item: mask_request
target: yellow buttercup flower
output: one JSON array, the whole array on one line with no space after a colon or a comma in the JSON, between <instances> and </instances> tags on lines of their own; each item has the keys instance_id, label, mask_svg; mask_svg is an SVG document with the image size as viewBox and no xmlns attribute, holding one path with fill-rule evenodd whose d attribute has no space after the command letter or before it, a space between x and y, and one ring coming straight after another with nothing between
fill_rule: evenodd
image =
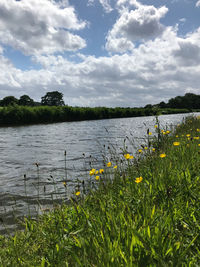
<instances>
[{"instance_id":1,"label":"yellow buttercup flower","mask_svg":"<svg viewBox=\"0 0 200 267\"><path fill-rule=\"evenodd\" d=\"M178 138L178 135L176 135L176 138Z\"/></svg>"},{"instance_id":2,"label":"yellow buttercup flower","mask_svg":"<svg viewBox=\"0 0 200 267\"><path fill-rule=\"evenodd\" d=\"M200 144L197 145L200 146Z\"/></svg>"},{"instance_id":3,"label":"yellow buttercup flower","mask_svg":"<svg viewBox=\"0 0 200 267\"><path fill-rule=\"evenodd\" d=\"M139 149L138 152L141 153L144 151L141 149Z\"/></svg>"},{"instance_id":4,"label":"yellow buttercup flower","mask_svg":"<svg viewBox=\"0 0 200 267\"><path fill-rule=\"evenodd\" d=\"M133 159L135 157L132 155L131 154L130 159Z\"/></svg>"},{"instance_id":5,"label":"yellow buttercup flower","mask_svg":"<svg viewBox=\"0 0 200 267\"><path fill-rule=\"evenodd\" d=\"M195 140L199 140L200 137L194 137Z\"/></svg>"},{"instance_id":6,"label":"yellow buttercup flower","mask_svg":"<svg viewBox=\"0 0 200 267\"><path fill-rule=\"evenodd\" d=\"M166 157L166 155L167 154L163 153L161 154L160 155L161 159L162 158Z\"/></svg>"},{"instance_id":7,"label":"yellow buttercup flower","mask_svg":"<svg viewBox=\"0 0 200 267\"><path fill-rule=\"evenodd\" d=\"M91 176L95 174L96 170L97 169L91 169L89 173Z\"/></svg>"},{"instance_id":8,"label":"yellow buttercup flower","mask_svg":"<svg viewBox=\"0 0 200 267\"><path fill-rule=\"evenodd\" d=\"M168 130L167 129L166 134L169 134L171 132Z\"/></svg>"},{"instance_id":9,"label":"yellow buttercup flower","mask_svg":"<svg viewBox=\"0 0 200 267\"><path fill-rule=\"evenodd\" d=\"M104 171L104 169L100 169L99 172L101 175Z\"/></svg>"},{"instance_id":10,"label":"yellow buttercup flower","mask_svg":"<svg viewBox=\"0 0 200 267\"><path fill-rule=\"evenodd\" d=\"M186 137L190 137L190 134L187 134Z\"/></svg>"},{"instance_id":11,"label":"yellow buttercup flower","mask_svg":"<svg viewBox=\"0 0 200 267\"><path fill-rule=\"evenodd\" d=\"M112 163L110 162L108 162L107 165L107 167L111 167Z\"/></svg>"},{"instance_id":12,"label":"yellow buttercup flower","mask_svg":"<svg viewBox=\"0 0 200 267\"><path fill-rule=\"evenodd\" d=\"M180 144L180 142L173 142L174 147L175 146L179 146Z\"/></svg>"},{"instance_id":13,"label":"yellow buttercup flower","mask_svg":"<svg viewBox=\"0 0 200 267\"><path fill-rule=\"evenodd\" d=\"M112 168L117 169L117 165L116 165Z\"/></svg>"},{"instance_id":14,"label":"yellow buttercup flower","mask_svg":"<svg viewBox=\"0 0 200 267\"><path fill-rule=\"evenodd\" d=\"M74 194L77 196L81 195L80 194L80 191L78 191Z\"/></svg>"},{"instance_id":15,"label":"yellow buttercup flower","mask_svg":"<svg viewBox=\"0 0 200 267\"><path fill-rule=\"evenodd\" d=\"M148 150L148 147L144 147L145 150Z\"/></svg>"},{"instance_id":16,"label":"yellow buttercup flower","mask_svg":"<svg viewBox=\"0 0 200 267\"><path fill-rule=\"evenodd\" d=\"M158 125L154 125L155 128L158 128Z\"/></svg>"},{"instance_id":17,"label":"yellow buttercup flower","mask_svg":"<svg viewBox=\"0 0 200 267\"><path fill-rule=\"evenodd\" d=\"M96 176L99 172L97 169L95 172Z\"/></svg>"},{"instance_id":18,"label":"yellow buttercup flower","mask_svg":"<svg viewBox=\"0 0 200 267\"><path fill-rule=\"evenodd\" d=\"M136 183L140 183L143 179L143 177L141 175L139 178L138 176L135 180Z\"/></svg>"},{"instance_id":19,"label":"yellow buttercup flower","mask_svg":"<svg viewBox=\"0 0 200 267\"><path fill-rule=\"evenodd\" d=\"M154 153L156 149L154 148L152 148L152 150Z\"/></svg>"},{"instance_id":20,"label":"yellow buttercup flower","mask_svg":"<svg viewBox=\"0 0 200 267\"><path fill-rule=\"evenodd\" d=\"M97 181L98 180L100 179L100 176L97 176L95 177Z\"/></svg>"},{"instance_id":21,"label":"yellow buttercup flower","mask_svg":"<svg viewBox=\"0 0 200 267\"><path fill-rule=\"evenodd\" d=\"M128 159L130 158L130 154L124 154L124 156L127 160Z\"/></svg>"},{"instance_id":22,"label":"yellow buttercup flower","mask_svg":"<svg viewBox=\"0 0 200 267\"><path fill-rule=\"evenodd\" d=\"M132 157L130 154L126 154L124 155L125 159L133 159L133 155Z\"/></svg>"},{"instance_id":23,"label":"yellow buttercup flower","mask_svg":"<svg viewBox=\"0 0 200 267\"><path fill-rule=\"evenodd\" d=\"M148 135L152 135L152 132L149 132Z\"/></svg>"},{"instance_id":24,"label":"yellow buttercup flower","mask_svg":"<svg viewBox=\"0 0 200 267\"><path fill-rule=\"evenodd\" d=\"M67 185L67 184L64 180L63 184L65 188Z\"/></svg>"}]
</instances>

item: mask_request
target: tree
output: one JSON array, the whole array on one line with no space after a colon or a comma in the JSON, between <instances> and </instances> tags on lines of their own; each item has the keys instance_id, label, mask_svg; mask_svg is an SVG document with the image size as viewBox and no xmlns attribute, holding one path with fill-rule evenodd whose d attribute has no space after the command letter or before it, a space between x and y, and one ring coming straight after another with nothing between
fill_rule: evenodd
<instances>
[{"instance_id":1,"label":"tree","mask_svg":"<svg viewBox=\"0 0 200 267\"><path fill-rule=\"evenodd\" d=\"M47 92L46 95L41 98L41 103L42 105L55 106L64 106L65 104L63 98L63 94L57 91L53 91L51 92Z\"/></svg>"},{"instance_id":2,"label":"tree","mask_svg":"<svg viewBox=\"0 0 200 267\"><path fill-rule=\"evenodd\" d=\"M0 103L2 105L0 106L4 106L13 105L11 106L18 104L18 99L13 96L7 96L3 98Z\"/></svg>"},{"instance_id":3,"label":"tree","mask_svg":"<svg viewBox=\"0 0 200 267\"><path fill-rule=\"evenodd\" d=\"M34 106L34 100L32 99L27 95L22 95L19 100L18 103L19 105L26 106Z\"/></svg>"},{"instance_id":4,"label":"tree","mask_svg":"<svg viewBox=\"0 0 200 267\"><path fill-rule=\"evenodd\" d=\"M166 108L167 106L167 104L163 101L161 102L157 105L161 108Z\"/></svg>"}]
</instances>

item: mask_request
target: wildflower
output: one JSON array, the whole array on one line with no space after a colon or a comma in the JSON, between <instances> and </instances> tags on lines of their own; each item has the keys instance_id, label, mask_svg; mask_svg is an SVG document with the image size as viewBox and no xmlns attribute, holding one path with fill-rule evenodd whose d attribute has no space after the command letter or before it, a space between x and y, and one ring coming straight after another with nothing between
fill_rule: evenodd
<instances>
[{"instance_id":1,"label":"wildflower","mask_svg":"<svg viewBox=\"0 0 200 267\"><path fill-rule=\"evenodd\" d=\"M200 146L200 144L197 145Z\"/></svg>"},{"instance_id":2,"label":"wildflower","mask_svg":"<svg viewBox=\"0 0 200 267\"><path fill-rule=\"evenodd\" d=\"M117 169L117 165L116 165L112 168Z\"/></svg>"},{"instance_id":3,"label":"wildflower","mask_svg":"<svg viewBox=\"0 0 200 267\"><path fill-rule=\"evenodd\" d=\"M158 128L158 125L154 125L154 128Z\"/></svg>"},{"instance_id":4,"label":"wildflower","mask_svg":"<svg viewBox=\"0 0 200 267\"><path fill-rule=\"evenodd\" d=\"M154 153L156 149L154 148L152 148L152 150Z\"/></svg>"},{"instance_id":5,"label":"wildflower","mask_svg":"<svg viewBox=\"0 0 200 267\"><path fill-rule=\"evenodd\" d=\"M176 138L178 138L178 135L176 135Z\"/></svg>"},{"instance_id":6,"label":"wildflower","mask_svg":"<svg viewBox=\"0 0 200 267\"><path fill-rule=\"evenodd\" d=\"M131 154L130 159L133 159L135 157L132 155Z\"/></svg>"},{"instance_id":7,"label":"wildflower","mask_svg":"<svg viewBox=\"0 0 200 267\"><path fill-rule=\"evenodd\" d=\"M143 179L143 177L141 175L139 178L138 176L135 180L136 183L140 183Z\"/></svg>"},{"instance_id":8,"label":"wildflower","mask_svg":"<svg viewBox=\"0 0 200 267\"><path fill-rule=\"evenodd\" d=\"M95 173L97 175L99 172L97 169Z\"/></svg>"},{"instance_id":9,"label":"wildflower","mask_svg":"<svg viewBox=\"0 0 200 267\"><path fill-rule=\"evenodd\" d=\"M101 175L104 171L104 169L100 169L99 172Z\"/></svg>"},{"instance_id":10,"label":"wildflower","mask_svg":"<svg viewBox=\"0 0 200 267\"><path fill-rule=\"evenodd\" d=\"M80 194L80 191L78 191L74 194L77 196L81 195Z\"/></svg>"},{"instance_id":11,"label":"wildflower","mask_svg":"<svg viewBox=\"0 0 200 267\"><path fill-rule=\"evenodd\" d=\"M110 162L108 162L107 165L107 167L111 167L112 163Z\"/></svg>"},{"instance_id":12,"label":"wildflower","mask_svg":"<svg viewBox=\"0 0 200 267\"><path fill-rule=\"evenodd\" d=\"M200 129L197 128L197 130L196 128L197 132L200 132Z\"/></svg>"},{"instance_id":13,"label":"wildflower","mask_svg":"<svg viewBox=\"0 0 200 267\"><path fill-rule=\"evenodd\" d=\"M97 169L91 169L89 173L91 176L95 174L96 170Z\"/></svg>"},{"instance_id":14,"label":"wildflower","mask_svg":"<svg viewBox=\"0 0 200 267\"><path fill-rule=\"evenodd\" d=\"M161 154L160 155L161 159L162 158L166 157L166 155L167 154L163 153Z\"/></svg>"},{"instance_id":15,"label":"wildflower","mask_svg":"<svg viewBox=\"0 0 200 267\"><path fill-rule=\"evenodd\" d=\"M68 186L67 185L66 181L63 182L64 187Z\"/></svg>"},{"instance_id":16,"label":"wildflower","mask_svg":"<svg viewBox=\"0 0 200 267\"><path fill-rule=\"evenodd\" d=\"M95 177L97 181L98 180L100 179L100 176L97 176Z\"/></svg>"},{"instance_id":17,"label":"wildflower","mask_svg":"<svg viewBox=\"0 0 200 267\"><path fill-rule=\"evenodd\" d=\"M180 142L173 142L174 147L175 146L179 146L180 144Z\"/></svg>"},{"instance_id":18,"label":"wildflower","mask_svg":"<svg viewBox=\"0 0 200 267\"><path fill-rule=\"evenodd\" d=\"M187 134L186 137L190 137L190 134Z\"/></svg>"},{"instance_id":19,"label":"wildflower","mask_svg":"<svg viewBox=\"0 0 200 267\"><path fill-rule=\"evenodd\" d=\"M194 137L195 140L199 140L199 137Z\"/></svg>"},{"instance_id":20,"label":"wildflower","mask_svg":"<svg viewBox=\"0 0 200 267\"><path fill-rule=\"evenodd\" d=\"M166 134L169 134L171 132L168 130L167 129Z\"/></svg>"},{"instance_id":21,"label":"wildflower","mask_svg":"<svg viewBox=\"0 0 200 267\"><path fill-rule=\"evenodd\" d=\"M124 154L124 156L127 160L128 159L130 158L130 154Z\"/></svg>"},{"instance_id":22,"label":"wildflower","mask_svg":"<svg viewBox=\"0 0 200 267\"><path fill-rule=\"evenodd\" d=\"M141 153L143 152L142 149L139 149L138 152Z\"/></svg>"},{"instance_id":23,"label":"wildflower","mask_svg":"<svg viewBox=\"0 0 200 267\"><path fill-rule=\"evenodd\" d=\"M148 147L144 147L145 150L148 150Z\"/></svg>"},{"instance_id":24,"label":"wildflower","mask_svg":"<svg viewBox=\"0 0 200 267\"><path fill-rule=\"evenodd\" d=\"M152 135L152 132L149 132L148 135Z\"/></svg>"}]
</instances>

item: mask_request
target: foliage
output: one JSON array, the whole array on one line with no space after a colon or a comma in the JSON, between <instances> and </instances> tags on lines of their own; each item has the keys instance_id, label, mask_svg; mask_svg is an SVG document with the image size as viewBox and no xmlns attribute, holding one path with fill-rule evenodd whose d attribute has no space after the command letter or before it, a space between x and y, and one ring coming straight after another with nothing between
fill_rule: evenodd
<instances>
[{"instance_id":1,"label":"foliage","mask_svg":"<svg viewBox=\"0 0 200 267\"><path fill-rule=\"evenodd\" d=\"M168 103L163 102L163 101L159 104L157 105L161 108L176 108L180 109L184 108L189 109L200 109L200 95L198 95L191 93L187 93L183 96L177 96L174 98L169 99Z\"/></svg>"},{"instance_id":2,"label":"foliage","mask_svg":"<svg viewBox=\"0 0 200 267\"><path fill-rule=\"evenodd\" d=\"M4 97L0 102L0 105L2 106L6 106L13 105L11 106L18 104L18 99L17 99L13 96L8 96Z\"/></svg>"},{"instance_id":3,"label":"foliage","mask_svg":"<svg viewBox=\"0 0 200 267\"><path fill-rule=\"evenodd\" d=\"M63 100L63 94L57 91L53 91L51 92L47 92L41 99L41 103L42 105L53 106L64 106L65 104Z\"/></svg>"},{"instance_id":4,"label":"foliage","mask_svg":"<svg viewBox=\"0 0 200 267\"><path fill-rule=\"evenodd\" d=\"M187 109L183 110L173 109L166 109L162 110L151 108L153 109L145 108L122 108L118 107L114 108L98 107L94 108L86 107L57 106L32 106L34 107L26 106L20 106L16 105L14 106L8 106L0 108L0 125L12 125L27 124L44 123L61 122L68 121L91 120L98 119L119 118L130 117L149 116L158 114L162 114L185 113L189 111Z\"/></svg>"},{"instance_id":5,"label":"foliage","mask_svg":"<svg viewBox=\"0 0 200 267\"><path fill-rule=\"evenodd\" d=\"M156 133L154 137L148 129L147 134L147 147L142 146L135 157L126 151L121 155L114 155L115 160L107 162L102 170L98 170L98 189L83 198L83 191L75 192L71 205L56 206L50 213L42 215L38 220L25 219L25 232L16 232L14 236L6 237L1 235L0 242L0 265L5 266L200 266L200 237L199 230L200 212L199 208L200 200L199 190L200 184L200 161L199 157L200 147L200 120L196 118L190 118L185 121L172 132L167 129L159 129L159 122L156 126ZM90 173L91 179L95 179L96 170L92 169Z\"/></svg>"},{"instance_id":6,"label":"foliage","mask_svg":"<svg viewBox=\"0 0 200 267\"><path fill-rule=\"evenodd\" d=\"M24 106L34 106L34 100L32 99L27 95L22 95L24 96L21 96L18 102L19 105Z\"/></svg>"}]
</instances>

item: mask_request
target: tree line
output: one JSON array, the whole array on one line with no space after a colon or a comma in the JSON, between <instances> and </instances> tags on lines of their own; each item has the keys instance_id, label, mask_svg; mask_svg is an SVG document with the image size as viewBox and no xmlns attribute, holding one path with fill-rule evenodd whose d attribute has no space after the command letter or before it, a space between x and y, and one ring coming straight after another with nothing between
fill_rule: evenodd
<instances>
[{"instance_id":1,"label":"tree line","mask_svg":"<svg viewBox=\"0 0 200 267\"><path fill-rule=\"evenodd\" d=\"M191 93L187 93L183 96L177 96L174 98L168 99L170 100L166 103L163 101L158 104L154 105L149 104L144 107L146 108L156 108L154 107L163 108L161 109L166 108L185 109L190 109L188 110L196 109L200 109L200 95L198 95Z\"/></svg>"},{"instance_id":2,"label":"tree line","mask_svg":"<svg viewBox=\"0 0 200 267\"><path fill-rule=\"evenodd\" d=\"M16 105L23 106L55 106L65 106L65 104L63 98L63 94L57 91L51 91L53 92L48 92L42 97L41 98L41 102L37 102L33 100L30 96L26 95L22 95L19 99L13 96L7 96L0 100L0 106L12 106ZM191 93L187 93L183 96L177 96L174 98L168 99L170 100L166 103L163 101L158 104L152 105L153 104L148 104L143 108L152 109L159 108L163 109L165 108L186 109L200 109L200 95L198 95Z\"/></svg>"},{"instance_id":3,"label":"tree line","mask_svg":"<svg viewBox=\"0 0 200 267\"><path fill-rule=\"evenodd\" d=\"M178 96L169 100L168 103L161 102L161 103L154 105L148 105L139 108L121 107L110 108L104 107L72 107L64 104L63 94L57 91L48 92L41 98L41 102L36 102L27 95L23 95L18 99L13 96L8 96L0 100L0 126L7 125L18 125L29 124L44 123L61 122L72 121L89 120L100 119L119 118L132 117L149 116L165 114L187 113L194 110L196 111L200 110L200 96L194 94L188 93L183 96Z\"/></svg>"},{"instance_id":4,"label":"tree line","mask_svg":"<svg viewBox=\"0 0 200 267\"><path fill-rule=\"evenodd\" d=\"M63 94L57 91L51 91L53 92L48 92L41 98L41 102L35 102L31 97L27 95L22 95L18 100L16 97L12 96L7 96L0 100L0 106L13 106L17 105L22 106L30 106L30 107L43 105L44 106L64 106L65 104L63 98Z\"/></svg>"}]
</instances>

